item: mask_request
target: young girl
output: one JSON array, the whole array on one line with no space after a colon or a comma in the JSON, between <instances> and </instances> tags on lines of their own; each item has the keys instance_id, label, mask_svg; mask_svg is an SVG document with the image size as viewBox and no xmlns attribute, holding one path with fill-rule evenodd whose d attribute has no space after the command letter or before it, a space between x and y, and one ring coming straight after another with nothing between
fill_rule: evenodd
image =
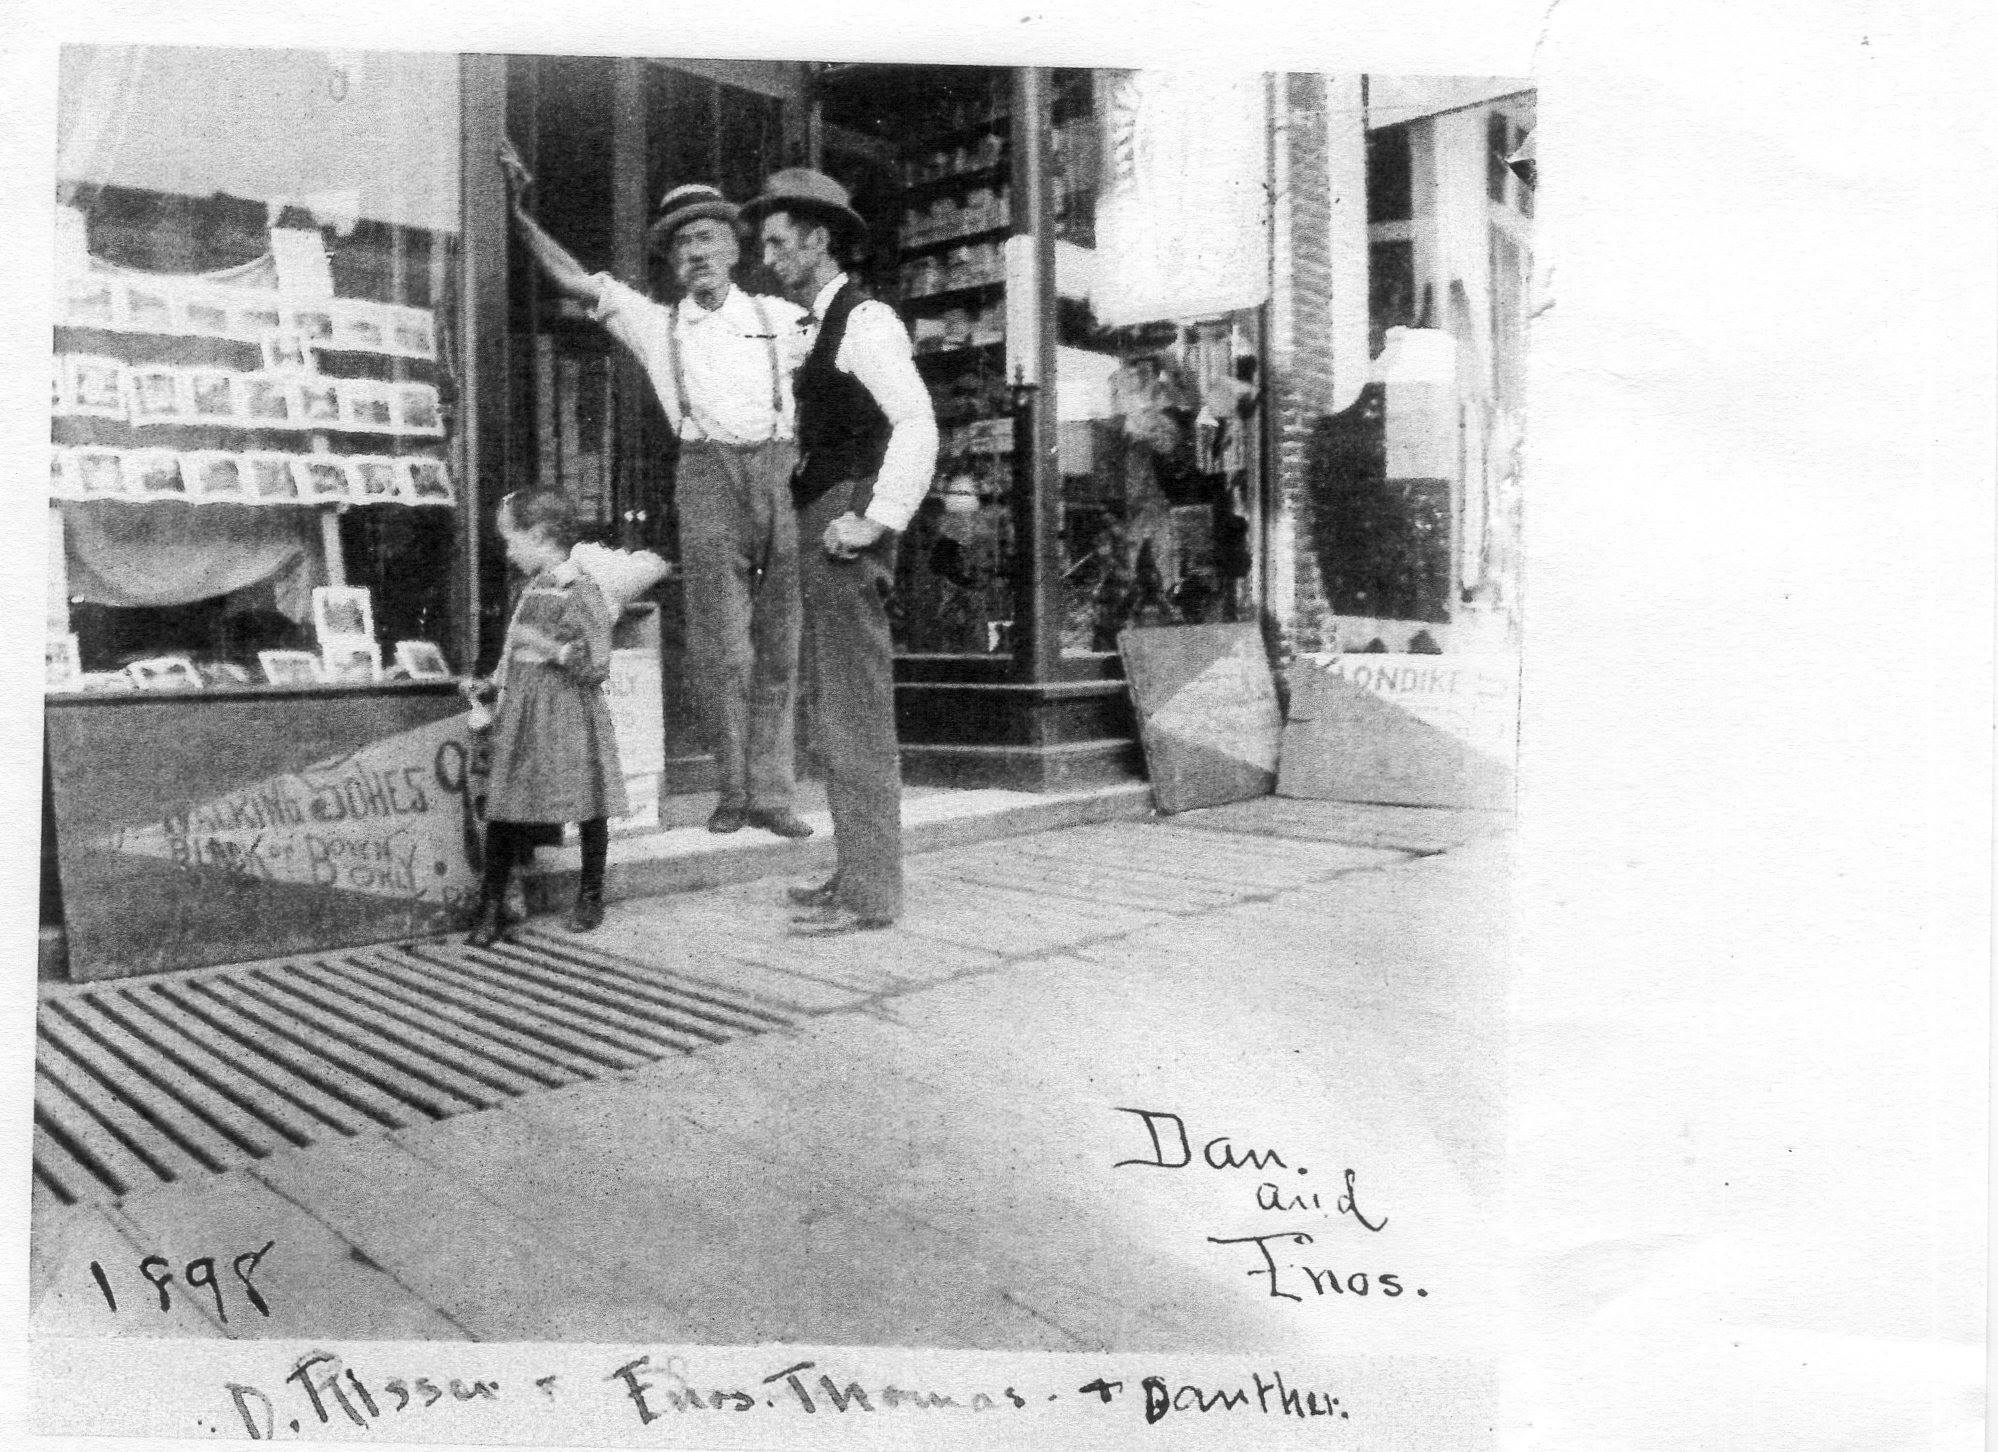
<instances>
[{"instance_id":1,"label":"young girl","mask_svg":"<svg viewBox=\"0 0 1998 1452\"><path fill-rule=\"evenodd\" d=\"M497 513L498 526L510 563L530 577L515 611L494 680L499 692L492 727L485 864L477 915L468 943L487 947L507 936L504 898L513 866L527 862L534 843L551 824L579 823L583 869L577 898L566 924L571 931L588 932L602 923L608 818L628 812L613 725L601 688L610 671L613 614L597 584L568 558L576 542L576 518L566 497L550 490L528 490L506 496Z\"/></svg>"}]
</instances>

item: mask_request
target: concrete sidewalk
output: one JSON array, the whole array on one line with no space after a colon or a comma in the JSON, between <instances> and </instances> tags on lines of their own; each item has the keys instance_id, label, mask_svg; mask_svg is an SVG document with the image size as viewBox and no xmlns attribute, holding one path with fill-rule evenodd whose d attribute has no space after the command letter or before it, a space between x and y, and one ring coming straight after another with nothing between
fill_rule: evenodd
<instances>
[{"instance_id":1,"label":"concrete sidewalk","mask_svg":"<svg viewBox=\"0 0 1998 1452\"><path fill-rule=\"evenodd\" d=\"M1482 1253L1500 1156L1508 869L1502 823L1472 814L1269 800L1159 821L1100 822L912 857L908 916L892 931L831 940L789 938L779 883L769 880L619 903L593 946L772 1011L792 1025L418 1127L280 1151L247 1167L129 1194L112 1206L37 1207L34 1272L38 1334L855 1344L1048 1350L1244 1351L1309 1346L1390 1354L1478 1344L1499 1294ZM92 1259L122 1272L132 1300L151 1294L131 1269L143 1255L224 1260L275 1240L256 1275L270 1316L178 1297L170 1313L111 1312L87 1270ZM1252 1236L1277 1234L1273 1277Z\"/></svg>"}]
</instances>

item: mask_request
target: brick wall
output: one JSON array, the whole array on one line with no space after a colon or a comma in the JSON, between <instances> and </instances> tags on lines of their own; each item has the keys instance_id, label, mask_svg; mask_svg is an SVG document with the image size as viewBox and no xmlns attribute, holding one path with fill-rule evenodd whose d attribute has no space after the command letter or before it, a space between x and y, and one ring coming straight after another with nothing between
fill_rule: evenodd
<instances>
[{"instance_id":1,"label":"brick wall","mask_svg":"<svg viewBox=\"0 0 1998 1452\"><path fill-rule=\"evenodd\" d=\"M1270 345L1271 472L1267 605L1280 661L1327 646L1330 622L1314 550L1307 466L1312 434L1333 396L1331 204L1327 183L1328 112L1325 79L1320 75L1296 74L1280 77L1276 92L1276 155L1274 161L1274 266Z\"/></svg>"}]
</instances>

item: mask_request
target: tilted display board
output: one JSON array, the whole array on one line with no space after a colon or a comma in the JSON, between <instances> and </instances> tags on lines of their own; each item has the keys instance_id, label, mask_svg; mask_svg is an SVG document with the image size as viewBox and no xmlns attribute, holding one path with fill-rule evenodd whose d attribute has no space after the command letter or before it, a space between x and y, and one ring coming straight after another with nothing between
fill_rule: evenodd
<instances>
[{"instance_id":1,"label":"tilted display board","mask_svg":"<svg viewBox=\"0 0 1998 1452\"><path fill-rule=\"evenodd\" d=\"M1514 657L1353 654L1322 663L1300 658L1289 673L1290 709L1283 736L1280 796L1407 805L1511 810L1513 805L1518 705L1518 661Z\"/></svg>"},{"instance_id":2,"label":"tilted display board","mask_svg":"<svg viewBox=\"0 0 1998 1452\"><path fill-rule=\"evenodd\" d=\"M447 685L291 692L275 690L157 700L76 698L48 702L47 737L71 980L92 980L272 957L444 932L468 920L476 885L465 798L468 760L463 701Z\"/></svg>"},{"instance_id":3,"label":"tilted display board","mask_svg":"<svg viewBox=\"0 0 1998 1452\"><path fill-rule=\"evenodd\" d=\"M1118 638L1124 666L1140 723L1142 742L1155 802L1161 812L1175 813L1269 794L1274 787L1282 720L1259 628L1251 623L1127 629Z\"/></svg>"}]
</instances>

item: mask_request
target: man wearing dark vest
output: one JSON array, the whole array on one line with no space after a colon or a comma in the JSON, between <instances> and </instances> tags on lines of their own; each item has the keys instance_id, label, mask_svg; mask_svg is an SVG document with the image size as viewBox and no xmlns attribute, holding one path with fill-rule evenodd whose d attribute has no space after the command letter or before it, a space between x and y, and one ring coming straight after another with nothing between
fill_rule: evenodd
<instances>
[{"instance_id":1,"label":"man wearing dark vest","mask_svg":"<svg viewBox=\"0 0 1998 1452\"><path fill-rule=\"evenodd\" d=\"M648 237L653 250L665 252L686 298L668 308L606 274L589 274L527 214L523 196L530 179L510 145L502 154L517 229L529 252L558 289L591 305L592 313L642 364L680 443L674 493L682 559L688 649L696 690L714 738L720 796L708 829L727 834L750 824L786 837L809 837L812 829L793 812L793 714L800 620L797 574L798 541L788 488L795 461L791 378L805 351L801 309L782 299L748 294L731 282L739 258L738 209L711 186L683 185L667 193Z\"/></svg>"},{"instance_id":2,"label":"man wearing dark vest","mask_svg":"<svg viewBox=\"0 0 1998 1452\"><path fill-rule=\"evenodd\" d=\"M793 931L826 934L885 927L901 913L900 777L894 715L893 650L885 605L894 581L894 543L929 490L938 446L934 407L913 362L908 333L889 306L871 298L845 273L844 260L867 231L844 188L821 172L799 168L776 172L742 214L760 232L763 259L792 299L808 307L804 329L811 346L794 379L800 459L793 483L800 548L800 581L813 689L812 734L824 767L838 863L830 880L818 886L792 889L792 899L808 909Z\"/></svg>"}]
</instances>

